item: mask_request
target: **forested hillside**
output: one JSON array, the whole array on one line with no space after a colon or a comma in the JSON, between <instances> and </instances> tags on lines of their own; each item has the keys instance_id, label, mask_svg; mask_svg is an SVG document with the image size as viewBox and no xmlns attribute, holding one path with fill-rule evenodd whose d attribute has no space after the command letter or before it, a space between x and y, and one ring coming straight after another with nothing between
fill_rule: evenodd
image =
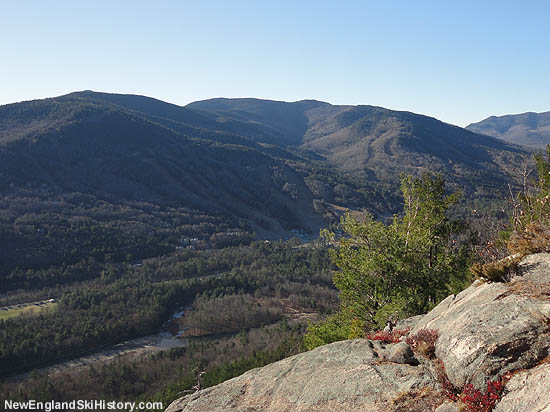
<instances>
[{"instance_id":1,"label":"forested hillside","mask_svg":"<svg viewBox=\"0 0 550 412\"><path fill-rule=\"evenodd\" d=\"M291 136L286 140L278 140L314 152L339 170L366 181L389 182L398 186L400 173L417 174L426 171L441 173L447 182L465 191L468 196L483 197L492 196L506 185L507 177L503 170L510 164L514 164L527 153L519 147L445 123L433 118L408 112L396 111L374 106L338 106L316 101L303 101L291 103L248 99L213 99L192 103L186 107L216 114L220 120L228 118L243 121L256 125L260 124L282 136Z\"/></svg>"},{"instance_id":2,"label":"forested hillside","mask_svg":"<svg viewBox=\"0 0 550 412\"><path fill-rule=\"evenodd\" d=\"M479 122L470 124L467 129L477 133L481 133L501 139L506 142L528 146L538 149L543 148L550 143L550 112L538 113L529 112L520 114L499 116L492 116Z\"/></svg>"},{"instance_id":3,"label":"forested hillside","mask_svg":"<svg viewBox=\"0 0 550 412\"><path fill-rule=\"evenodd\" d=\"M368 106L336 106L312 100L291 103L245 99L216 99L181 107L143 96L106 94L87 91L49 99L0 106L0 370L6 380L0 390L15 398L71 399L100 397L119 400L142 398L173 399L183 387L189 389L197 378L194 371L205 368L210 384L299 351L307 323L334 313L339 305L327 243L316 239L321 228L329 227L339 236L338 220L347 209L355 216L371 215L374 222L387 221L403 209L399 187L400 174L440 173L453 191L462 190L464 204L489 206L508 189L507 164L517 164L526 153L521 148L419 115ZM127 340L156 335L178 333L190 342L168 352L146 353L76 370L19 376L26 388L8 380L19 374L104 350Z\"/></svg>"},{"instance_id":4,"label":"forested hillside","mask_svg":"<svg viewBox=\"0 0 550 412\"><path fill-rule=\"evenodd\" d=\"M0 272L3 291L25 287L37 288L97 277L102 264L122 262L134 263L142 259L165 254L184 247L221 247L250 241L253 237L273 239L291 237L291 228L315 237L321 227L338 219L333 207L369 208L386 214L396 210L391 186L379 187L361 182L299 152L272 145L262 144L234 130L244 130L257 137L256 129L236 122L232 126L218 122L214 116L143 97L101 94L85 92L55 98L0 107L0 236L2 242Z\"/></svg>"}]
</instances>

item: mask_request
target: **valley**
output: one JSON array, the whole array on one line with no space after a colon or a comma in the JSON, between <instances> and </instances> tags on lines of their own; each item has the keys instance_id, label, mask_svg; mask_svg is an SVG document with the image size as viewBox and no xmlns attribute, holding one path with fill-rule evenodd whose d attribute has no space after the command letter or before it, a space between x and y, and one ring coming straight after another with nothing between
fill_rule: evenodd
<instances>
[{"instance_id":1,"label":"valley","mask_svg":"<svg viewBox=\"0 0 550 412\"><path fill-rule=\"evenodd\" d=\"M387 224L403 210L399 184L402 174L437 173L445 179L448 191L462 191L461 216L476 220L465 211L476 208L497 222L507 215L502 201L509 189L510 167L530 157L530 149L457 127L426 116L371 106L339 106L312 100L291 103L253 99L211 99L181 107L147 97L82 91L54 98L0 106L0 348L1 391L14 399L95 397L122 400L149 399L173 400L177 394L196 385L196 370L206 370L211 384L304 350L303 337L308 324L336 313L340 300L333 280L334 264L331 258L331 243L319 238L320 229L329 228L342 236L338 221L347 211L360 220L371 215ZM170 319L185 307L181 320ZM18 315L35 307L41 310Z\"/></svg>"},{"instance_id":2,"label":"valley","mask_svg":"<svg viewBox=\"0 0 550 412\"><path fill-rule=\"evenodd\" d=\"M78 368L91 367L100 367L103 363L129 356L141 355L174 348L183 347L187 344L187 340L173 337L164 333L160 333L154 335L138 338L125 342L120 343L108 348L79 357L56 363L53 365L33 370L33 373L50 377L67 372L76 373ZM13 376L6 379L7 382L17 382L24 381L29 378L31 373L27 372L22 374Z\"/></svg>"}]
</instances>

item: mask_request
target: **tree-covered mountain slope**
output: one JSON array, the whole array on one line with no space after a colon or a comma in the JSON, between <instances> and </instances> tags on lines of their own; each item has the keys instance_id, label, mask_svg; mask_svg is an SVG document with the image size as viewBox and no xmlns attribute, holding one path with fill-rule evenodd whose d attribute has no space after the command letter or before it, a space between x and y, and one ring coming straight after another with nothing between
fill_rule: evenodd
<instances>
[{"instance_id":1,"label":"tree-covered mountain slope","mask_svg":"<svg viewBox=\"0 0 550 412\"><path fill-rule=\"evenodd\" d=\"M317 101L281 102L252 99L214 99L182 107L143 96L110 94L86 91L53 98L0 106L0 234L3 244L4 272L9 273L19 265L21 270L59 264L75 264L91 254L100 261L132 259L152 256L179 245L181 239L198 238L206 242L217 232L235 233L241 231L265 238L289 237L291 229L300 229L313 234L347 208L368 210L378 217L389 216L399 211L398 189L400 173L441 172L449 184L463 188L467 196L491 197L507 188L504 166L516 163L525 153L521 148L419 115L369 106L336 106Z\"/></svg>"},{"instance_id":2,"label":"tree-covered mountain slope","mask_svg":"<svg viewBox=\"0 0 550 412\"><path fill-rule=\"evenodd\" d=\"M190 104L186 107L218 114L219 119L230 118L253 124L261 124L286 137L280 140L281 144L292 144L315 153L325 159L333 166L342 171L366 180L398 182L400 173L418 173L422 171L441 172L449 183L463 187L470 194L484 195L496 189L504 187L506 179L503 169L507 164L512 164L525 154L524 150L491 137L479 134L445 123L433 118L412 113L371 106L338 106L316 101L301 101L292 103L268 101L253 99L213 99Z\"/></svg>"},{"instance_id":3,"label":"tree-covered mountain slope","mask_svg":"<svg viewBox=\"0 0 550 412\"><path fill-rule=\"evenodd\" d=\"M380 189L357 184L305 152L263 142L270 136L261 126L250 126L238 121L220 121L212 114L184 108L145 97L88 92L81 92L55 98L19 103L0 107L0 191L4 197L3 218L10 239L18 233L13 227L13 209L25 212L20 199L31 196L34 210L40 215L45 201L64 202L67 194L85 194L86 202L120 204L143 202L161 207L185 210L184 214L212 216L230 221L261 237L277 237L294 228L316 233L326 222L321 215L330 216L330 203L348 207L367 207L374 211L391 209Z\"/></svg>"},{"instance_id":4,"label":"tree-covered mountain slope","mask_svg":"<svg viewBox=\"0 0 550 412\"><path fill-rule=\"evenodd\" d=\"M492 116L479 122L470 124L467 129L477 133L480 133L498 138L510 143L518 144L540 148L544 147L550 143L550 112L538 113L529 112L521 114L500 116Z\"/></svg>"}]
</instances>

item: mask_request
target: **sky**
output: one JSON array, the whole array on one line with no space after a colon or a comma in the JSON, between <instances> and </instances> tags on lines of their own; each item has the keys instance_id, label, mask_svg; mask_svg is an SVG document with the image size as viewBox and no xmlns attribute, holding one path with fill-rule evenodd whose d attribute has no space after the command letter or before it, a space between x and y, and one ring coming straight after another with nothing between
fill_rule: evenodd
<instances>
[{"instance_id":1,"label":"sky","mask_svg":"<svg viewBox=\"0 0 550 412\"><path fill-rule=\"evenodd\" d=\"M462 127L493 115L550 111L550 1L459 1L281 0L169 1L5 0L0 3L0 37L2 41L0 65L0 104L56 96L79 90L88 90L145 95L180 105L213 97L251 97L289 101L316 99L335 104L367 104L425 114Z\"/></svg>"}]
</instances>

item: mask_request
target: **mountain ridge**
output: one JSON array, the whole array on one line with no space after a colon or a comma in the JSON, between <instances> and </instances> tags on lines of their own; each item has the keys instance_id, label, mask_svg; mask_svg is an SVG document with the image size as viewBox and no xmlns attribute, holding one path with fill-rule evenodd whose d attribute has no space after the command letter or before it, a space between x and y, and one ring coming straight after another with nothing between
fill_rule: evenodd
<instances>
[{"instance_id":1,"label":"mountain ridge","mask_svg":"<svg viewBox=\"0 0 550 412\"><path fill-rule=\"evenodd\" d=\"M537 113L535 112L527 112L519 114L513 114L498 116L491 116L479 122L472 123L465 128L475 132L492 136L514 144L521 144L537 148L543 148L550 143L550 111Z\"/></svg>"},{"instance_id":2,"label":"mountain ridge","mask_svg":"<svg viewBox=\"0 0 550 412\"><path fill-rule=\"evenodd\" d=\"M293 125L293 138L294 143L321 156L340 171L368 180L388 180L398 183L400 173L418 173L424 170L440 172L452 183L456 184L463 178L472 179L472 186L481 187L485 185L489 188L496 182L499 186L504 184L502 168L506 163L514 163L513 159L527 154L523 148L508 144L496 138L472 132L440 121L434 118L405 111L396 111L376 106L360 105L356 106L344 105L339 106L317 101L281 102L271 101L265 102L259 99L232 99L222 98L191 103L187 107L208 111L222 118L229 116L242 121L261 122L271 112L276 112L276 116L270 118L268 126L282 133L283 129L277 129L272 119L283 116L291 107L300 110L298 117L294 112L287 122ZM492 177L485 179L478 174L479 168ZM499 159L499 154L505 155Z\"/></svg>"},{"instance_id":3,"label":"mountain ridge","mask_svg":"<svg viewBox=\"0 0 550 412\"><path fill-rule=\"evenodd\" d=\"M18 153L25 159L30 148L43 150L51 155L55 154L48 146L60 138L58 150L63 151L62 144L74 144L71 139L84 139L81 144L105 157L110 155L89 143L96 139L103 145L119 147L117 156L128 165L127 150L133 150L138 161L145 160L138 143L149 147L149 156L167 156L169 152L142 134L146 133L165 143L188 148L177 153L193 153L188 160L197 169L212 163L207 160L209 150L228 150L245 152L251 150L270 158L269 162L284 162L287 167L300 169L303 179L315 169L323 168L358 181L363 186L370 187L368 196L381 197L376 188L386 185L389 192L397 191L400 173L416 174L426 171L442 173L452 186L464 186L469 194L480 193L484 195L505 186L506 176L502 164L513 163L527 152L518 146L507 145L498 139L474 133L427 116L373 106L337 106L314 100L287 102L249 98L237 99L222 98L196 102L183 107L144 96L81 91L53 98L0 106L0 146L5 154L14 151L17 144L27 147ZM310 199L332 189L308 178L302 182L302 193L311 192ZM14 168L9 173L5 167L0 171L10 183L10 173L20 176L26 174ZM79 162L70 151L64 155L71 159L77 175ZM204 184L199 185L185 196L193 199ZM56 163L63 169L64 160L54 156L49 167ZM360 200L347 183L348 189L339 188L350 196ZM168 182L170 173L158 170L156 174ZM89 169L86 173L96 180L102 178ZM65 169L60 181L70 175L69 169ZM37 179L43 180L49 173L40 173ZM150 170L151 160L141 165ZM243 186L236 182L223 188ZM77 144L73 150L85 155ZM43 161L36 158L31 163L38 165ZM204 176L196 176L197 182L203 182ZM213 183L224 179L210 178ZM27 158L26 169L32 169ZM125 152L120 145L128 145ZM322 200L332 200L321 195ZM127 135L130 129L134 137Z\"/></svg>"},{"instance_id":4,"label":"mountain ridge","mask_svg":"<svg viewBox=\"0 0 550 412\"><path fill-rule=\"evenodd\" d=\"M238 122L219 124L214 116L190 110L145 97L122 96L90 92L80 92L58 97L0 106L0 192L11 200L0 213L10 217L10 202L19 202L30 194L46 199L78 193L89 194L89 198L122 204L126 202L148 202L163 207L194 209L197 216L205 214L244 221L257 237L271 239L289 236L289 229L301 229L309 233L316 233L327 223L321 215L332 216L328 202L352 208L371 204L370 210L387 209L381 196L373 188L367 198L353 182L327 167L316 164L315 155L304 150L288 150L282 146L266 143L269 135L264 128L251 128ZM17 239L19 235L8 228L6 237ZM143 111L151 105L155 107L148 112ZM7 228L12 220L6 220ZM35 205L38 212L42 206Z\"/></svg>"},{"instance_id":5,"label":"mountain ridge","mask_svg":"<svg viewBox=\"0 0 550 412\"><path fill-rule=\"evenodd\" d=\"M109 94L84 91L53 98L0 106L0 192L4 200L0 205L0 234L8 246L2 252L7 274L24 258L27 269L86 259L90 252L78 223L79 219L93 226L103 226L107 216L122 223L118 228L107 225L101 233L96 259L106 260L111 256L124 260L126 255L153 256L161 250L152 243L162 243L162 251L178 247L178 238L200 238L206 245L213 232L242 230L259 238L272 240L294 236L297 230L313 235L326 225L337 222L345 209L368 211L379 219L389 218L400 211L399 183L401 174L441 173L451 191L462 190L465 201L501 198L508 189L507 166L518 163L528 152L493 138L473 133L425 116L370 106L333 106L325 102L307 101L292 103L246 99L235 102L230 99L222 99L224 114L181 107L143 96ZM62 209L52 211L49 203L63 204L74 199L87 199L71 215ZM144 222L138 235L134 230L132 216L135 212L144 221L160 222L148 227ZM33 233L42 226L48 220L48 235L37 240ZM166 211L161 218L146 218L158 207ZM131 253L126 251L123 239L136 239ZM79 247L56 247L68 239ZM25 232L18 229L17 221L25 221ZM97 215L96 220L87 220L90 214ZM114 238L121 239L114 245L110 241ZM269 116L274 109L278 116Z\"/></svg>"}]
</instances>

